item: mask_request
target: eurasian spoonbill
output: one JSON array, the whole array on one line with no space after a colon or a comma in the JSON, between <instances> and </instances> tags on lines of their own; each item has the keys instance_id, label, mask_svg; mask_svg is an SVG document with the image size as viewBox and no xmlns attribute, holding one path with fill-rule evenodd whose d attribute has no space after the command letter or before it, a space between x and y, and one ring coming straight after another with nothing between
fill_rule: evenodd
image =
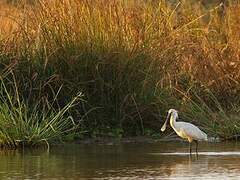
<instances>
[{"instance_id":1,"label":"eurasian spoonbill","mask_svg":"<svg viewBox=\"0 0 240 180\"><path fill-rule=\"evenodd\" d=\"M196 144L196 155L198 151L198 142L199 140L203 140L207 141L207 134L202 131L196 126L190 123L186 122L179 122L175 121L178 119L178 111L174 109L169 109L167 117L165 122L161 129L162 132L165 131L167 123L169 120L170 118L170 124L171 126L177 134L179 136L184 139L187 139L189 143L189 153L191 154L192 149L191 148L191 143L194 141Z\"/></svg>"}]
</instances>

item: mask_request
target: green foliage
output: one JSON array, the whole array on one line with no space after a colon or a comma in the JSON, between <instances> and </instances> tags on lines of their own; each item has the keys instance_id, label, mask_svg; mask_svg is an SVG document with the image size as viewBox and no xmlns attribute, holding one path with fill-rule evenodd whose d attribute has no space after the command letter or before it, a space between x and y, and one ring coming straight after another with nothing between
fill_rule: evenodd
<instances>
[{"instance_id":1,"label":"green foliage","mask_svg":"<svg viewBox=\"0 0 240 180\"><path fill-rule=\"evenodd\" d=\"M20 145L36 145L40 143L47 143L54 140L61 138L62 135L67 134L71 134L73 130L77 127L72 117L68 115L67 117L67 112L79 102L79 100L82 101L83 95L80 93L75 97L66 105L63 107L58 109L54 108L52 103L43 104L40 102L36 102L30 106L23 100L18 93L17 87L15 82L11 90L7 89L4 81L7 80L1 80L0 85L0 144L5 147L16 148ZM10 93L12 89L14 94Z\"/></svg>"}]
</instances>

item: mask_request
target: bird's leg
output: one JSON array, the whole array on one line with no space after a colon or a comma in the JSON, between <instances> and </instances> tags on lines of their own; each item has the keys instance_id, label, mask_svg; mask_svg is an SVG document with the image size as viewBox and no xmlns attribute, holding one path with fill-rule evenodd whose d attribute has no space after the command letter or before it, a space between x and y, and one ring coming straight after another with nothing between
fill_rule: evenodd
<instances>
[{"instance_id":1,"label":"bird's leg","mask_svg":"<svg viewBox=\"0 0 240 180\"><path fill-rule=\"evenodd\" d=\"M191 142L189 142L189 150L190 156L192 154L191 149Z\"/></svg>"},{"instance_id":2,"label":"bird's leg","mask_svg":"<svg viewBox=\"0 0 240 180\"><path fill-rule=\"evenodd\" d=\"M199 141L195 140L196 146L196 153L198 156L198 142Z\"/></svg>"},{"instance_id":3,"label":"bird's leg","mask_svg":"<svg viewBox=\"0 0 240 180\"><path fill-rule=\"evenodd\" d=\"M198 160L198 141L196 140L193 141L196 143L196 157Z\"/></svg>"}]
</instances>

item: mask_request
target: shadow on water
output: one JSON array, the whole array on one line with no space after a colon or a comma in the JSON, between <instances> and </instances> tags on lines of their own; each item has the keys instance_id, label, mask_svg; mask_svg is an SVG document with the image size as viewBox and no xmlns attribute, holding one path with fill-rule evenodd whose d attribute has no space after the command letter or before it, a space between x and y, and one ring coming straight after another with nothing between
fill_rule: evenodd
<instances>
[{"instance_id":1,"label":"shadow on water","mask_svg":"<svg viewBox=\"0 0 240 180\"><path fill-rule=\"evenodd\" d=\"M141 178L148 179L177 179L196 178L200 179L207 178L216 178L225 179L231 177L235 178L240 177L240 161L237 161L240 157L239 145L235 143L222 143L212 144L208 143L200 144L198 158L193 154L191 158L188 154L188 144L181 142L162 142L160 143L144 143L108 145L60 145L51 148L49 152L45 149L17 151L0 151L0 179L80 179L84 178L89 179L119 179L123 178L130 179L137 179Z\"/></svg>"}]
</instances>

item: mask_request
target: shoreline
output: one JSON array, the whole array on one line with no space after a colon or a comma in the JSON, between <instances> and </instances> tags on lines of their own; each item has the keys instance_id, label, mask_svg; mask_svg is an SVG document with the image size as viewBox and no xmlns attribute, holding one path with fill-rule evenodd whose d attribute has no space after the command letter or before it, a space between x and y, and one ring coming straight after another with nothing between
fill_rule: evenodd
<instances>
[{"instance_id":1,"label":"shoreline","mask_svg":"<svg viewBox=\"0 0 240 180\"><path fill-rule=\"evenodd\" d=\"M182 142L187 142L187 141L182 139L177 136L166 137L160 138L155 138L144 136L137 136L135 137L114 138L104 137L93 138L89 138L77 140L73 141L74 144L81 144L86 145L90 144L103 145L110 145L123 144L127 144L144 143L148 143L167 142L175 142L173 141ZM221 138L210 137L207 142L217 143L220 142L225 142L220 139ZM66 143L68 143L67 141Z\"/></svg>"}]
</instances>

